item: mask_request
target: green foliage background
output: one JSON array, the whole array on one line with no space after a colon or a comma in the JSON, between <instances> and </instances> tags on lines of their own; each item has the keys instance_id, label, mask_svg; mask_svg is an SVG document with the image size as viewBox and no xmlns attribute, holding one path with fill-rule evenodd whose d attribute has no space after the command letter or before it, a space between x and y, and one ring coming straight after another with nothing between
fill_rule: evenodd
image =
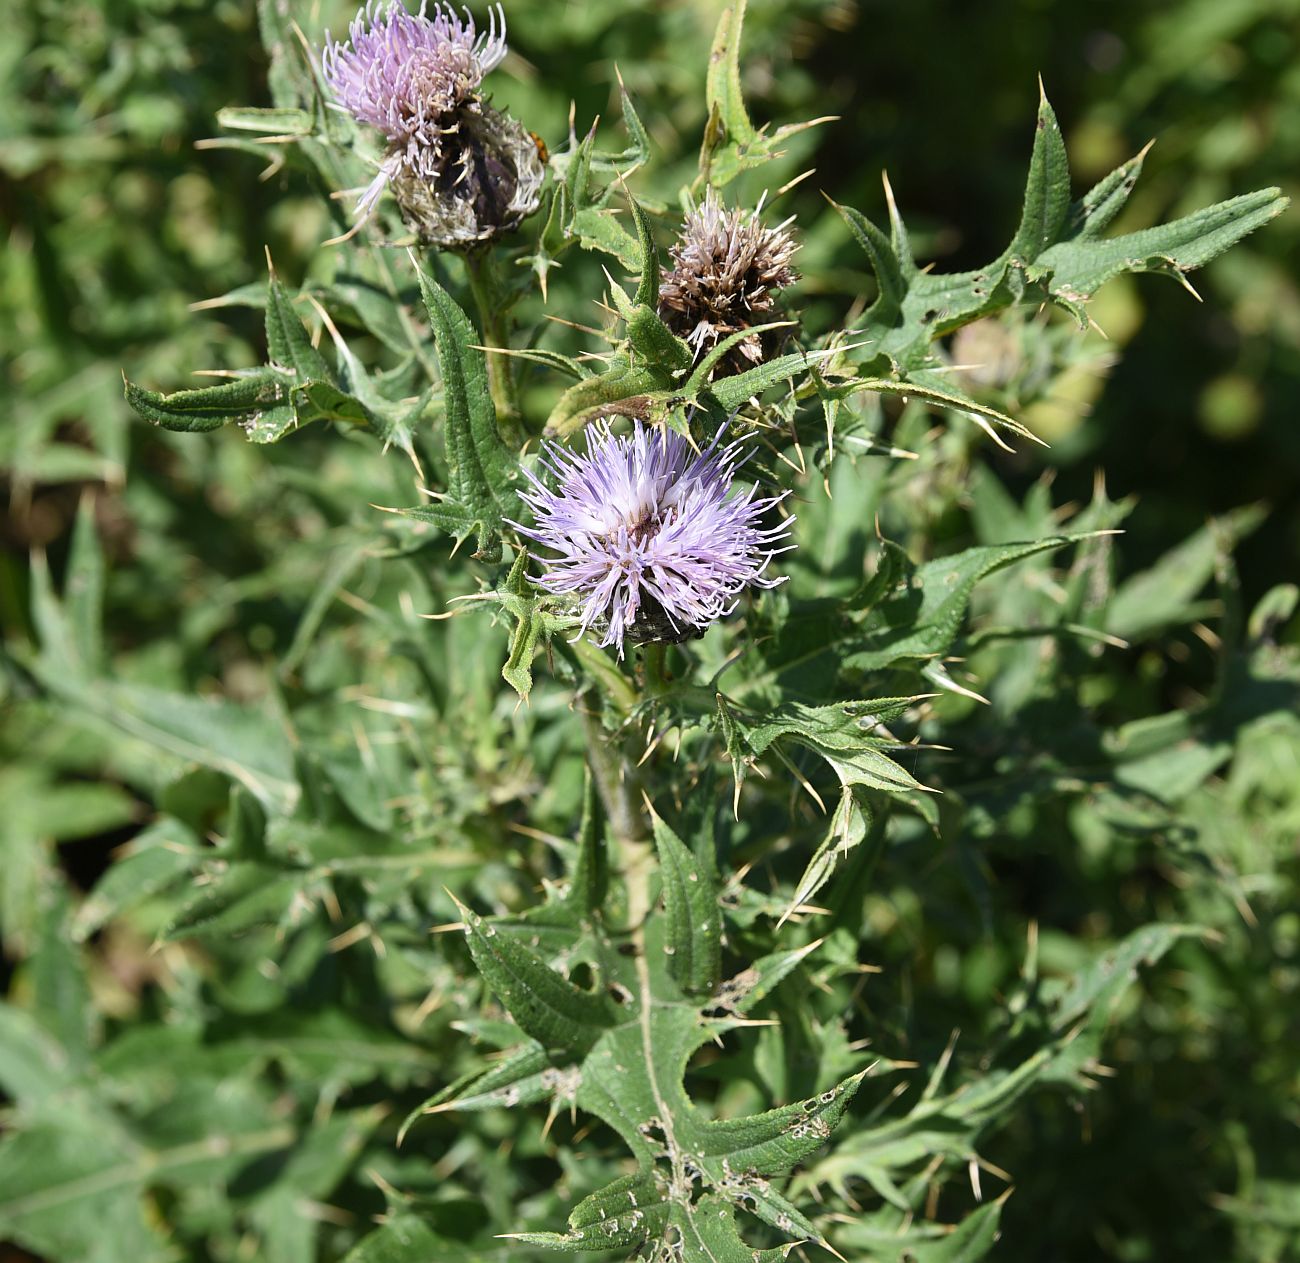
<instances>
[{"instance_id":1,"label":"green foliage background","mask_svg":"<svg viewBox=\"0 0 1300 1263\"><path fill-rule=\"evenodd\" d=\"M189 303L265 282L264 245L293 286L320 277L329 214L301 174L230 148L200 148L221 108L270 102L255 12L247 4L35 2L8 16L0 104L0 327L9 402L0 442L6 488L0 909L9 1004L0 1011L0 1240L49 1259L144 1259L170 1236L182 1258L524 1258L523 1247L480 1245L499 1232L559 1228L573 1202L619 1171L616 1137L539 1111L433 1115L395 1148L399 1120L506 1038L457 938L428 932L459 917L443 886L485 908L517 908L554 868L542 833L572 839L582 800L580 744L562 687L540 684L526 711L499 679L508 636L482 619L420 620L474 587L471 564L438 546L393 559L371 506L411 503L409 477L367 445L316 426L280 447L252 446L233 428L203 439L147 428L122 402L121 377L174 390L194 367L261 363L262 313L235 306L194 314ZM824 1091L859 1068L856 1022L872 1029L871 1055L919 1065L858 1089L856 1117L914 1118L870 1153L848 1141L809 1160L803 1187L887 1212L892 1180L933 1220L975 1227L911 1247L917 1259L976 1257L986 1227L966 1181L964 1154L978 1143L987 1206L1009 1186L993 1258L1300 1259L1300 918L1297 901L1300 770L1294 579L1300 565L1300 307L1293 212L1194 276L1203 304L1158 278L1121 278L1091 310L1110 342L1007 319L964 344L959 360L996 366L965 381L1052 442L1005 455L953 425L915 462L837 464L834 500L809 495L794 581L827 596L852 588L878 506L915 561L1055 533L1067 503L1107 525L1134 496L1119 541L1023 563L980 586L961 671L992 704L945 696L921 733L952 750L918 753L907 769L944 788L948 829L894 834L854 913L802 934L832 936L779 1006L784 1026L691 1064L691 1092L726 1116ZM1018 215L1038 71L1050 89L1080 190L1157 138L1119 230L1137 229L1266 184L1292 193L1300 158L1300 6L1288 0L1190 0L1175 4L751 2L742 65L751 114L775 124L839 115L792 141L781 172L818 171L780 203L799 218L805 331L815 338L873 285L862 254L818 191L885 221L879 170L889 170L920 256L955 271L994 257ZM708 45L722 5L517 1L509 10L514 55L492 90L553 148L598 113L619 148L617 65L657 148L641 197L668 196L695 169ZM1013 1063L1071 1010L1066 980L1121 944L1152 961L1124 997L1105 995L1097 1088L1081 1094L1073 1065L1050 1087L979 1111L958 1099L926 1130L924 1086L960 1029L937 1098ZM826 825L776 769L758 801L794 827L736 827L733 854L774 855L774 889L792 885ZM996 634L1047 620L1058 590L1079 590L1095 630L1126 644ZM219 835L225 862L252 864L247 888L204 902L206 847ZM306 784L327 830L261 820L290 782ZM601 294L596 266L568 258L550 282L578 305ZM866 1221L835 1239L849 1258L903 1258ZM891 416L898 445L922 447L934 420L915 406ZM277 734L287 713L316 765L295 765ZM383 850L389 832L420 839L422 860ZM853 903L850 867L817 896ZM732 927L740 940L765 909L739 904ZM391 1237L358 1246L388 1205ZM255 927L293 907L292 934ZM542 412L556 386L529 378ZM309 35L347 19L334 5Z\"/></svg>"}]
</instances>

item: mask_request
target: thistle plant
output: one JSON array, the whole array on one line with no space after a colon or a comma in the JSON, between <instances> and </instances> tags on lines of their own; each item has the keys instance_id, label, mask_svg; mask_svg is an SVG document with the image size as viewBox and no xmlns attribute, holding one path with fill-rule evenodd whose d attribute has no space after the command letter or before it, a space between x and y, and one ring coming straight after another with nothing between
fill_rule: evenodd
<instances>
[{"instance_id":1,"label":"thistle plant","mask_svg":"<svg viewBox=\"0 0 1300 1263\"><path fill-rule=\"evenodd\" d=\"M258 704L182 697L108 670L97 622L105 561L83 523L61 596L46 574L34 586L42 645L24 668L56 702L183 761L159 793L150 841L111 871L77 915L84 936L145 898L167 906L155 930L174 974L137 1049L65 1059L85 1093L142 1057L175 1056L178 1075L220 1115L227 1065L255 1044L256 1071L241 1090L261 1123L121 1179L157 1206L129 1223L142 1259L163 1250L155 1220L174 1213L177 1235L208 1233L208 1203L185 1172L235 1188L244 1218L211 1248L222 1257L520 1260L591 1251L666 1263L775 1263L797 1249L863 1259L980 1259L993 1245L1014 1176L985 1158L985 1146L1040 1088L1084 1097L1125 987L1197 929L1157 919L1068 968L1039 960L1033 927L967 1047L945 1046L911 1005L906 918L944 936L993 880L978 851L1023 780L1049 778L1062 811L1171 773L1138 761L1190 736L1124 732L1070 744L1076 719L1038 719L1029 701L1074 699L1102 647L1141 632L1143 598L1113 585L1114 536L1129 507L1098 491L1089 505L1012 504L981 451L1035 437L1001 397L967 391L947 339L964 327L1050 309L1086 329L1090 299L1116 275L1152 271L1180 280L1280 212L1286 201L1269 188L1154 227L1107 236L1143 165L1139 154L1075 201L1052 106L1039 100L1022 216L1006 249L985 267L951 274L920 265L888 184L885 230L852 206L823 207L822 237L871 276L826 333L805 329L793 221L771 210L790 183L786 152L812 124L756 128L741 93L742 2L727 10L699 63L708 107L698 166L680 188L623 89L624 149L575 126L552 154L483 94L506 55L506 14L368 4L339 41L271 0L261 7L275 108L223 116L320 188L340 235L297 287L276 273L224 300L262 310L266 358L216 385L164 394L128 381L126 399L152 425L189 434L239 426L252 444L314 443L277 485L302 498L256 597L272 605L312 577L280 662ZM11 1214L14 1236L60 1258L69 1239L37 1189ZM170 1108L132 1080L103 1108L157 1119ZM879 958L904 979L885 1001L869 990ZM1202 542L1187 565L1207 581L1223 556ZM136 1133L103 1128L117 1171ZM925 542L932 516L974 526ZM321 1205L346 1182L356 1210Z\"/></svg>"}]
</instances>

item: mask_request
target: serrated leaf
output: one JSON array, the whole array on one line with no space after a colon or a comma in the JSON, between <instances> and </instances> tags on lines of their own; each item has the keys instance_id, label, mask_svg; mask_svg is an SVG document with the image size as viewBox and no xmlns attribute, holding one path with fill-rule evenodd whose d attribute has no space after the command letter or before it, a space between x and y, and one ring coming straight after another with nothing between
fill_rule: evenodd
<instances>
[{"instance_id":1,"label":"serrated leaf","mask_svg":"<svg viewBox=\"0 0 1300 1263\"><path fill-rule=\"evenodd\" d=\"M319 351L313 344L307 330L295 311L288 294L272 269L268 281L265 315L265 330L271 367L292 372L300 383L315 381L331 382L333 376Z\"/></svg>"},{"instance_id":2,"label":"serrated leaf","mask_svg":"<svg viewBox=\"0 0 1300 1263\"><path fill-rule=\"evenodd\" d=\"M855 209L831 201L831 205L843 217L855 239L867 254L877 281L878 295L868 313L868 318L881 324L891 324L900 314L908 286L892 241L864 215Z\"/></svg>"},{"instance_id":3,"label":"serrated leaf","mask_svg":"<svg viewBox=\"0 0 1300 1263\"><path fill-rule=\"evenodd\" d=\"M432 323L445 399L445 441L450 474L447 496L450 505L474 523L480 538L480 549L493 545L502 532L504 519L520 516L517 489L518 463L501 438L489 389L486 359L483 351L474 349L480 341L469 319L451 297L417 265L420 288Z\"/></svg>"},{"instance_id":4,"label":"serrated leaf","mask_svg":"<svg viewBox=\"0 0 1300 1263\"><path fill-rule=\"evenodd\" d=\"M470 951L481 974L522 1030L545 1047L580 1053L590 1049L617 1017L612 1001L603 993L584 991L553 970L539 955L512 936L500 932L489 922L484 922L466 909L463 914Z\"/></svg>"},{"instance_id":5,"label":"serrated leaf","mask_svg":"<svg viewBox=\"0 0 1300 1263\"><path fill-rule=\"evenodd\" d=\"M1031 262L1059 238L1070 204L1070 180L1065 146L1055 114L1045 96L1040 94L1034 142L1024 198L1021 223L1008 249L1011 258Z\"/></svg>"},{"instance_id":6,"label":"serrated leaf","mask_svg":"<svg viewBox=\"0 0 1300 1263\"><path fill-rule=\"evenodd\" d=\"M720 982L722 917L718 902L718 892L708 874L701 871L692 853L656 813L652 818L654 840L660 862L666 922L664 951L668 954L668 969L687 995L712 995Z\"/></svg>"},{"instance_id":7,"label":"serrated leaf","mask_svg":"<svg viewBox=\"0 0 1300 1263\"><path fill-rule=\"evenodd\" d=\"M219 386L163 394L143 389L129 381L125 381L125 398L132 408L146 420L165 429L182 432L205 432L220 428L229 423L255 424L261 415L288 404L292 380L284 374L270 368L255 371Z\"/></svg>"},{"instance_id":8,"label":"serrated leaf","mask_svg":"<svg viewBox=\"0 0 1300 1263\"><path fill-rule=\"evenodd\" d=\"M1167 224L1103 240L1083 239L1058 243L1043 252L1036 261L1050 295L1080 302L1092 296L1104 283L1125 272L1155 272L1176 276L1199 268L1281 213L1290 203L1277 188L1268 188L1218 203Z\"/></svg>"},{"instance_id":9,"label":"serrated leaf","mask_svg":"<svg viewBox=\"0 0 1300 1263\"><path fill-rule=\"evenodd\" d=\"M584 207L574 212L571 222L571 230L578 238L583 247L590 250L597 250L615 257L631 275L638 273L641 268L642 253L636 239L619 223L612 210L594 207Z\"/></svg>"}]
</instances>

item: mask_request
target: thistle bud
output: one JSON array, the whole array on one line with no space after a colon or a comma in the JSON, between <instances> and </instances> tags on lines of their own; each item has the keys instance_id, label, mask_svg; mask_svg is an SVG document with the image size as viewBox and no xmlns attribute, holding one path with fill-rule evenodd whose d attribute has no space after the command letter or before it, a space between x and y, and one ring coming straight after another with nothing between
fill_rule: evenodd
<instances>
[{"instance_id":1,"label":"thistle bud","mask_svg":"<svg viewBox=\"0 0 1300 1263\"><path fill-rule=\"evenodd\" d=\"M427 244L462 250L493 239L513 229L537 208L544 171L532 137L515 119L485 103L480 94L482 79L506 57L505 18L499 6L489 13L489 30L480 33L467 11L463 20L449 7L437 3L429 17L425 2L415 15L393 0L383 9L371 0L350 24L347 41L327 42L322 59L323 73L339 105L361 123L378 128L389 144L376 176L358 204L358 216L367 217L386 188L391 187L407 224Z\"/></svg>"},{"instance_id":2,"label":"thistle bud","mask_svg":"<svg viewBox=\"0 0 1300 1263\"><path fill-rule=\"evenodd\" d=\"M772 322L777 292L799 279L790 262L798 246L788 230L791 220L770 229L760 224L757 211L725 210L712 189L701 205L687 215L677 243L669 250L674 266L664 271L660 291L660 314L671 329L689 343L699 358L728 336L752 327ZM774 354L781 340L780 330L746 337L724 357L715 372L720 376L741 373Z\"/></svg>"}]
</instances>

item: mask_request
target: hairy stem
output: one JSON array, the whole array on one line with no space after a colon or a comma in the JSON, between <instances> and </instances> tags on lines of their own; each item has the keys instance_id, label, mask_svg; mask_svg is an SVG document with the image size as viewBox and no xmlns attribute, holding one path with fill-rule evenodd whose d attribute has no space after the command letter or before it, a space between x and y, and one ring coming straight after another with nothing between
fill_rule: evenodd
<instances>
[{"instance_id":1,"label":"hairy stem","mask_svg":"<svg viewBox=\"0 0 1300 1263\"><path fill-rule=\"evenodd\" d=\"M666 647L662 642L648 642L641 647L641 654L645 677L646 692L648 696L657 696L667 691L669 687L665 669Z\"/></svg>"},{"instance_id":2,"label":"hairy stem","mask_svg":"<svg viewBox=\"0 0 1300 1263\"><path fill-rule=\"evenodd\" d=\"M652 847L647 839L647 819L640 800L641 790L639 781L626 758L622 742L605 729L600 720L600 701L594 689L578 695L577 707L583 726L589 765L618 849L618 864L627 888L629 927L637 934L649 910L649 879L651 868Z\"/></svg>"},{"instance_id":3,"label":"hairy stem","mask_svg":"<svg viewBox=\"0 0 1300 1263\"><path fill-rule=\"evenodd\" d=\"M622 673L614 662L597 646L583 636L567 644L570 651L588 678L605 696L622 716L629 715L640 699L633 684Z\"/></svg>"},{"instance_id":4,"label":"hairy stem","mask_svg":"<svg viewBox=\"0 0 1300 1263\"><path fill-rule=\"evenodd\" d=\"M501 290L493 256L489 250L465 255L465 262L471 292L477 309L478 321L486 353L489 388L496 410L498 427L504 441L511 446L523 446L522 416L511 356L502 352L509 349L505 297Z\"/></svg>"},{"instance_id":5,"label":"hairy stem","mask_svg":"<svg viewBox=\"0 0 1300 1263\"><path fill-rule=\"evenodd\" d=\"M600 702L593 690L578 695L577 704L587 746L588 762L613 833L620 840L643 841L646 835L646 825L639 798L640 789L636 778L623 755L622 743L603 727L600 717Z\"/></svg>"}]
</instances>

